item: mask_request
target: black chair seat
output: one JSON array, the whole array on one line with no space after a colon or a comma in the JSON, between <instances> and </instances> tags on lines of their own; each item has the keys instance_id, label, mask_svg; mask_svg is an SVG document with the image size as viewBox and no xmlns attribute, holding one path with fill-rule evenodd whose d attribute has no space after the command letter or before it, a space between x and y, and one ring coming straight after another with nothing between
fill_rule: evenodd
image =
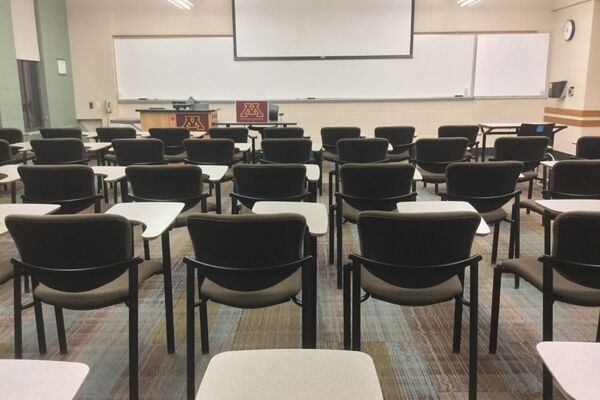
<instances>
[{"instance_id":1,"label":"black chair seat","mask_svg":"<svg viewBox=\"0 0 600 400\"><path fill-rule=\"evenodd\" d=\"M410 159L410 155L409 151L403 151L405 152L395 153L388 153L388 157L390 162L398 162L405 161Z\"/></svg>"},{"instance_id":2,"label":"black chair seat","mask_svg":"<svg viewBox=\"0 0 600 400\"><path fill-rule=\"evenodd\" d=\"M557 300L572 304L581 306L596 307L600 305L600 291L582 286L566 279L554 270L553 284L554 294ZM543 264L534 257L524 257L526 258L511 259L502 263L500 267L503 271L517 274L526 280L540 291L543 291Z\"/></svg>"},{"instance_id":3,"label":"black chair seat","mask_svg":"<svg viewBox=\"0 0 600 400\"><path fill-rule=\"evenodd\" d=\"M2 284L6 282L12 278L14 274L14 269L12 264L9 259L4 261L0 262L0 284Z\"/></svg>"},{"instance_id":4,"label":"black chair seat","mask_svg":"<svg viewBox=\"0 0 600 400\"><path fill-rule=\"evenodd\" d=\"M176 218L174 224L174 228L186 226L186 219L189 215L194 214L199 214L203 213L201 207L201 203L198 204L191 208L179 214ZM207 200L207 208L206 212L216 211L216 203L213 201Z\"/></svg>"},{"instance_id":5,"label":"black chair seat","mask_svg":"<svg viewBox=\"0 0 600 400\"><path fill-rule=\"evenodd\" d=\"M333 161L337 160L338 156L337 154L326 150L323 150L322 153L322 158L327 161Z\"/></svg>"},{"instance_id":6,"label":"black chair seat","mask_svg":"<svg viewBox=\"0 0 600 400\"><path fill-rule=\"evenodd\" d=\"M235 162L239 162L243 161L244 157L244 153L238 150L235 151L233 158Z\"/></svg>"},{"instance_id":7,"label":"black chair seat","mask_svg":"<svg viewBox=\"0 0 600 400\"><path fill-rule=\"evenodd\" d=\"M164 157L168 164L169 163L183 163L186 157L187 157L185 153L180 153L182 154L171 155L167 155L166 153Z\"/></svg>"},{"instance_id":8,"label":"black chair seat","mask_svg":"<svg viewBox=\"0 0 600 400\"><path fill-rule=\"evenodd\" d=\"M247 291L231 290L221 286L207 279L205 279L201 286L200 291L202 295L217 303L234 307L243 308L260 308L283 303L289 301L289 299L297 295L302 290L302 271L298 270L290 276L279 283L266 289L255 291Z\"/></svg>"},{"instance_id":9,"label":"black chair seat","mask_svg":"<svg viewBox=\"0 0 600 400\"><path fill-rule=\"evenodd\" d=\"M422 181L428 183L445 183L446 181L446 177L445 173L436 173L424 170L425 169L418 168L421 173L422 177Z\"/></svg>"},{"instance_id":10,"label":"black chair seat","mask_svg":"<svg viewBox=\"0 0 600 400\"><path fill-rule=\"evenodd\" d=\"M43 302L49 304L69 309L80 310L96 309L121 303L127 300L129 295L128 278L129 271L126 271L116 279L96 289L85 292L71 292L55 290L41 284L34 290L34 296ZM162 264L157 261L148 261L141 263L138 267L138 284L140 285L150 277L162 270Z\"/></svg>"},{"instance_id":11,"label":"black chair seat","mask_svg":"<svg viewBox=\"0 0 600 400\"><path fill-rule=\"evenodd\" d=\"M410 306L414 306L429 305L449 301L462 294L463 289L459 279L455 276L445 282L429 288L414 289L401 287L390 284L372 274L363 267L361 271L361 285L363 289L374 297L395 304Z\"/></svg>"},{"instance_id":12,"label":"black chair seat","mask_svg":"<svg viewBox=\"0 0 600 400\"><path fill-rule=\"evenodd\" d=\"M520 174L523 175L518 178L518 182L522 182L529 181L533 179L537 178L538 174L537 171L534 170L530 171L525 171Z\"/></svg>"},{"instance_id":13,"label":"black chair seat","mask_svg":"<svg viewBox=\"0 0 600 400\"><path fill-rule=\"evenodd\" d=\"M105 160L115 164L117 163L117 158L115 154L113 153L107 153L109 154L105 154L104 157Z\"/></svg>"},{"instance_id":14,"label":"black chair seat","mask_svg":"<svg viewBox=\"0 0 600 400\"><path fill-rule=\"evenodd\" d=\"M12 155L12 161L17 162L22 162L23 158L23 153L19 152ZM31 151L29 151L28 153L27 151L26 158L27 160L31 160L35 158L35 154Z\"/></svg>"},{"instance_id":15,"label":"black chair seat","mask_svg":"<svg viewBox=\"0 0 600 400\"><path fill-rule=\"evenodd\" d=\"M343 218L353 223L356 223L358 216L362 211L355 208L350 205L346 202L344 200L342 208L342 214Z\"/></svg>"},{"instance_id":16,"label":"black chair seat","mask_svg":"<svg viewBox=\"0 0 600 400\"><path fill-rule=\"evenodd\" d=\"M499 208L497 209L492 211L479 213L481 216L487 224L491 224L490 225L503 220L508 216L508 214L503 208Z\"/></svg>"},{"instance_id":17,"label":"black chair seat","mask_svg":"<svg viewBox=\"0 0 600 400\"><path fill-rule=\"evenodd\" d=\"M545 209L534 200L528 199L523 199L520 203L520 207L525 209L530 210L541 215L543 215L545 211ZM554 218L559 215L559 213L554 211L550 211L550 214L552 218Z\"/></svg>"}]
</instances>

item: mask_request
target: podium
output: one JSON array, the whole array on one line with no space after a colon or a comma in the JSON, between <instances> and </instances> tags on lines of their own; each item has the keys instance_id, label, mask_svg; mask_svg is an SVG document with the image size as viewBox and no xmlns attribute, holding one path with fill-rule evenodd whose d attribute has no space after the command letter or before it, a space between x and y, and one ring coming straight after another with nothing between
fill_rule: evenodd
<instances>
[{"instance_id":1,"label":"podium","mask_svg":"<svg viewBox=\"0 0 600 400\"><path fill-rule=\"evenodd\" d=\"M217 113L218 109L196 110L155 109L139 109L135 111L140 113L141 127L143 131L147 131L151 128L171 128L180 127L189 129L191 131L206 131L218 122Z\"/></svg>"}]
</instances>

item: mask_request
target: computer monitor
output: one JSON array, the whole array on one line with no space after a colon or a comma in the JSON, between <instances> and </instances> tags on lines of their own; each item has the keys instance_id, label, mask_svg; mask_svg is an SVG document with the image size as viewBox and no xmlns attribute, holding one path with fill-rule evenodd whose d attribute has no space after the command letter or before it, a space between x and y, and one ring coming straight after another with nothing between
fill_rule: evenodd
<instances>
[{"instance_id":1,"label":"computer monitor","mask_svg":"<svg viewBox=\"0 0 600 400\"><path fill-rule=\"evenodd\" d=\"M563 98L567 82L568 81L559 81L555 82L551 82L550 84L548 97L551 98Z\"/></svg>"}]
</instances>

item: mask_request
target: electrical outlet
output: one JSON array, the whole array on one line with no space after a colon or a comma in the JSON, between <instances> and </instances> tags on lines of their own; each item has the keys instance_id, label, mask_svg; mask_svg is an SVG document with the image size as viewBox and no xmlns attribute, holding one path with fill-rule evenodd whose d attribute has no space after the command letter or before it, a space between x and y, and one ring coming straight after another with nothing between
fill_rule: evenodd
<instances>
[{"instance_id":1,"label":"electrical outlet","mask_svg":"<svg viewBox=\"0 0 600 400\"><path fill-rule=\"evenodd\" d=\"M568 91L568 95L569 97L573 97L575 94L575 88L576 87L572 86L570 87L569 87Z\"/></svg>"}]
</instances>

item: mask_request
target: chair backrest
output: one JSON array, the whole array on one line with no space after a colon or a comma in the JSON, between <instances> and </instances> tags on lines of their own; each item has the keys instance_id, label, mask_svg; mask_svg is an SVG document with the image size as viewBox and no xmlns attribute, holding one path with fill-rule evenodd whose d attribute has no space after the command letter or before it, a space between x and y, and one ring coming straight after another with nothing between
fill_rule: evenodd
<instances>
[{"instance_id":1,"label":"chair backrest","mask_svg":"<svg viewBox=\"0 0 600 400\"><path fill-rule=\"evenodd\" d=\"M301 139L265 139L261 142L261 146L263 153L263 158L265 162L280 163L292 163L305 164L311 162L312 146L312 142L307 139L299 138Z\"/></svg>"},{"instance_id":2,"label":"chair backrest","mask_svg":"<svg viewBox=\"0 0 600 400\"><path fill-rule=\"evenodd\" d=\"M402 198L411 193L413 176L415 169L413 165L409 164L391 163L387 164L345 164L340 167L341 194L346 203L359 210L373 210L390 211L395 210L397 202L408 200L414 200L414 196L410 198Z\"/></svg>"},{"instance_id":3,"label":"chair backrest","mask_svg":"<svg viewBox=\"0 0 600 400\"><path fill-rule=\"evenodd\" d=\"M234 149L235 143L230 139L186 139L184 142L187 157L185 161L188 163L211 165L232 165L234 162Z\"/></svg>"},{"instance_id":4,"label":"chair backrest","mask_svg":"<svg viewBox=\"0 0 600 400\"><path fill-rule=\"evenodd\" d=\"M550 171L548 190L548 194L553 198L587 198L591 197L600 199L600 160L564 160L555 164Z\"/></svg>"},{"instance_id":5,"label":"chair backrest","mask_svg":"<svg viewBox=\"0 0 600 400\"><path fill-rule=\"evenodd\" d=\"M281 139L304 138L304 129L300 127L266 127L263 131L263 139Z\"/></svg>"},{"instance_id":6,"label":"chair backrest","mask_svg":"<svg viewBox=\"0 0 600 400\"><path fill-rule=\"evenodd\" d=\"M164 145L162 141L157 139L114 139L112 142L112 146L115 152L117 159L117 163L122 166L135 165L156 165L165 163L164 150Z\"/></svg>"},{"instance_id":7,"label":"chair backrest","mask_svg":"<svg viewBox=\"0 0 600 400\"><path fill-rule=\"evenodd\" d=\"M10 215L6 217L6 225L14 240L19 252L21 261L36 267L26 269L35 280L55 290L70 292L81 292L91 290L107 284L125 272L128 266L126 262L131 259L131 231L130 222L122 216L103 214L84 214L64 216L40 216ZM116 264L116 266L98 269L98 267Z\"/></svg>"},{"instance_id":8,"label":"chair backrest","mask_svg":"<svg viewBox=\"0 0 600 400\"><path fill-rule=\"evenodd\" d=\"M271 104L269 104L269 121L275 122L279 120L279 105Z\"/></svg>"},{"instance_id":9,"label":"chair backrest","mask_svg":"<svg viewBox=\"0 0 600 400\"><path fill-rule=\"evenodd\" d=\"M103 142L110 143L114 139L136 139L136 131L134 128L124 127L106 127L104 128L97 128L96 130L98 137L99 142Z\"/></svg>"},{"instance_id":10,"label":"chair backrest","mask_svg":"<svg viewBox=\"0 0 600 400\"><path fill-rule=\"evenodd\" d=\"M79 212L93 205L96 201L96 196L94 173L91 167L80 165L64 165L56 166L36 165L32 166L24 165L17 168L24 187L23 202L28 203L41 203L58 204L62 207L57 212L63 214L71 214Z\"/></svg>"},{"instance_id":11,"label":"chair backrest","mask_svg":"<svg viewBox=\"0 0 600 400\"><path fill-rule=\"evenodd\" d=\"M234 183L234 189L235 193L245 197L240 198L240 202L248 208L252 208L255 202L261 200L282 201L286 200L295 201L301 201L305 193L304 187L306 172L306 166L297 164L264 164L260 165L242 164L238 164L233 167Z\"/></svg>"},{"instance_id":12,"label":"chair backrest","mask_svg":"<svg viewBox=\"0 0 600 400\"><path fill-rule=\"evenodd\" d=\"M505 161L510 160L523 162L524 166L523 171L530 171L538 167L541 161L544 159L549 142L549 138L540 136L536 137L531 136L527 137L501 137L496 140L494 146L495 152L494 159L500 161Z\"/></svg>"},{"instance_id":13,"label":"chair backrest","mask_svg":"<svg viewBox=\"0 0 600 400\"><path fill-rule=\"evenodd\" d=\"M465 160L465 154L469 141L465 138L424 138L416 141L415 148L416 156L415 161L418 166L433 173L445 173L446 167L451 163Z\"/></svg>"},{"instance_id":14,"label":"chair backrest","mask_svg":"<svg viewBox=\"0 0 600 400\"><path fill-rule=\"evenodd\" d=\"M577 140L576 149L576 154L575 154L577 158L594 160L595 159L600 159L600 136L582 136Z\"/></svg>"},{"instance_id":15,"label":"chair backrest","mask_svg":"<svg viewBox=\"0 0 600 400\"><path fill-rule=\"evenodd\" d=\"M63 164L83 164L87 163L83 142L80 139L66 138L60 139L39 139L31 140L31 146L35 156L34 163L37 164L54 165Z\"/></svg>"},{"instance_id":16,"label":"chair backrest","mask_svg":"<svg viewBox=\"0 0 600 400\"><path fill-rule=\"evenodd\" d=\"M16 143L23 142L23 134L21 130L13 128L0 128L0 139L5 140L11 144Z\"/></svg>"},{"instance_id":17,"label":"chair backrest","mask_svg":"<svg viewBox=\"0 0 600 400\"><path fill-rule=\"evenodd\" d=\"M243 127L229 127L225 128L209 128L208 135L213 139L230 139L237 143L247 143L248 139L248 129Z\"/></svg>"},{"instance_id":18,"label":"chair backrest","mask_svg":"<svg viewBox=\"0 0 600 400\"><path fill-rule=\"evenodd\" d=\"M600 229L600 213L584 212L566 212L559 215L555 220L553 227L554 241L552 255L560 260L565 261L555 265L555 270L567 279L583 286L595 289L600 289L600 243L598 239L598 233Z\"/></svg>"},{"instance_id":19,"label":"chair backrest","mask_svg":"<svg viewBox=\"0 0 600 400\"><path fill-rule=\"evenodd\" d=\"M0 165L11 163L13 154L9 142L3 139L0 139Z\"/></svg>"},{"instance_id":20,"label":"chair backrest","mask_svg":"<svg viewBox=\"0 0 600 400\"><path fill-rule=\"evenodd\" d=\"M517 136L543 136L549 138L549 145L553 145L554 135L555 123L541 124L533 124L523 123L520 127L517 132Z\"/></svg>"},{"instance_id":21,"label":"chair backrest","mask_svg":"<svg viewBox=\"0 0 600 400\"><path fill-rule=\"evenodd\" d=\"M133 198L139 201L164 201L181 202L185 203L184 211L200 203L202 192L202 173L201 168L193 165L136 165L125 168L126 175L131 185L131 194Z\"/></svg>"},{"instance_id":22,"label":"chair backrest","mask_svg":"<svg viewBox=\"0 0 600 400\"><path fill-rule=\"evenodd\" d=\"M337 141L337 152L339 160L344 163L364 163L383 162L387 160L387 154L389 143L385 138L376 138L362 139L358 139L341 139Z\"/></svg>"},{"instance_id":23,"label":"chair backrest","mask_svg":"<svg viewBox=\"0 0 600 400\"><path fill-rule=\"evenodd\" d=\"M479 125L445 125L438 128L438 138L457 137L462 137L467 138L469 142L469 146L473 145L477 141L477 137L479 130Z\"/></svg>"},{"instance_id":24,"label":"chair backrest","mask_svg":"<svg viewBox=\"0 0 600 400\"><path fill-rule=\"evenodd\" d=\"M150 128L149 131L150 137L161 140L164 144L164 152L168 155L175 155L183 153L185 150L183 143L186 139L190 138L190 133L188 129L184 128Z\"/></svg>"},{"instance_id":25,"label":"chair backrest","mask_svg":"<svg viewBox=\"0 0 600 400\"><path fill-rule=\"evenodd\" d=\"M441 283L456 275L463 267L432 267L455 263L469 259L474 236L481 218L477 212L454 212L430 214L404 214L376 211L366 211L360 214L357 221L361 252L361 256L376 262L372 264L363 264L372 274L389 283L408 288L419 288L430 287ZM387 267L376 263L381 263L391 265ZM408 268L401 268L397 266L403 266Z\"/></svg>"},{"instance_id":26,"label":"chair backrest","mask_svg":"<svg viewBox=\"0 0 600 400\"><path fill-rule=\"evenodd\" d=\"M321 137L323 148L329 152L333 153L337 153L337 141L341 139L359 138L361 132L359 127L322 127L321 130Z\"/></svg>"},{"instance_id":27,"label":"chair backrest","mask_svg":"<svg viewBox=\"0 0 600 400\"><path fill-rule=\"evenodd\" d=\"M408 145L413 143L415 132L415 127L411 126L384 126L382 127L376 127L373 135L377 138L382 138L387 139L390 144L395 147L391 153L408 151Z\"/></svg>"},{"instance_id":28,"label":"chair backrest","mask_svg":"<svg viewBox=\"0 0 600 400\"><path fill-rule=\"evenodd\" d=\"M43 139L48 139L72 138L82 140L82 133L81 129L77 128L43 128L39 131Z\"/></svg>"},{"instance_id":29,"label":"chair backrest","mask_svg":"<svg viewBox=\"0 0 600 400\"><path fill-rule=\"evenodd\" d=\"M291 275L296 269L268 269L271 267L291 263L302 259L304 235L307 224L303 216L292 214L262 215L219 215L200 214L187 217L187 225L197 261L217 267L203 270L203 275L219 285L232 290L253 291L269 288ZM235 251L231 251L231 243L235 243Z\"/></svg>"},{"instance_id":30,"label":"chair backrest","mask_svg":"<svg viewBox=\"0 0 600 400\"><path fill-rule=\"evenodd\" d=\"M463 162L450 164L446 170L446 176L447 194L450 200L454 200L452 196L458 196L458 199L468 201L479 212L487 212L495 210L507 203L513 198L519 176L524 165L517 161L500 161L491 163L473 163Z\"/></svg>"}]
</instances>

